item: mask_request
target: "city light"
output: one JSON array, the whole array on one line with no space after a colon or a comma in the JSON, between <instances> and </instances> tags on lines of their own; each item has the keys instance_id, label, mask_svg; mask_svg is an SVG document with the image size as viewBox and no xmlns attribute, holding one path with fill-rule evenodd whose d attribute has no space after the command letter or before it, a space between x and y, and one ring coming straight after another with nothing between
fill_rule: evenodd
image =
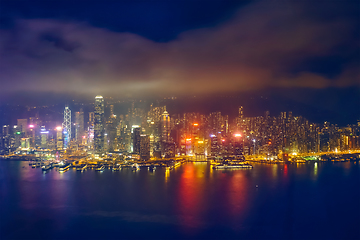
<instances>
[{"instance_id":1,"label":"city light","mask_svg":"<svg viewBox=\"0 0 360 240\"><path fill-rule=\"evenodd\" d=\"M34 128L34 125L30 124L32 125L29 125L29 128Z\"/></svg>"},{"instance_id":2,"label":"city light","mask_svg":"<svg viewBox=\"0 0 360 240\"><path fill-rule=\"evenodd\" d=\"M61 131L62 129L62 127L61 126L57 126L56 129L57 131Z\"/></svg>"},{"instance_id":3,"label":"city light","mask_svg":"<svg viewBox=\"0 0 360 240\"><path fill-rule=\"evenodd\" d=\"M197 123L192 124L195 126L196 126L200 125Z\"/></svg>"},{"instance_id":4,"label":"city light","mask_svg":"<svg viewBox=\"0 0 360 240\"><path fill-rule=\"evenodd\" d=\"M233 135L236 137L241 137L242 135L238 133Z\"/></svg>"}]
</instances>

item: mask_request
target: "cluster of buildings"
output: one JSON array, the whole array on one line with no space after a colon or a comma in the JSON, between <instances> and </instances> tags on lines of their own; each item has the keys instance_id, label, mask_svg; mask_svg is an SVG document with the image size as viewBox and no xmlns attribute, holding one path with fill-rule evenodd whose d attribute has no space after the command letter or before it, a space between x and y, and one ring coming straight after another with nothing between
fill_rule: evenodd
<instances>
[{"instance_id":1,"label":"cluster of buildings","mask_svg":"<svg viewBox=\"0 0 360 240\"><path fill-rule=\"evenodd\" d=\"M17 119L17 125L3 125L1 135L0 148L2 153L43 150L52 151L81 151L93 158L98 159L104 158L109 154L129 155L136 159L147 160L151 158L170 158L178 156L190 156L200 159L243 159L245 155L265 155L277 157L286 154L333 152L360 149L360 121L353 125L342 127L326 122L322 124L312 123L300 116L293 116L291 112L282 112L279 117L271 116L269 112L265 112L264 116L252 117L245 117L243 107L239 107L237 117L230 120L229 116L216 112L205 115L199 113L169 114L164 106L157 106L151 105L149 109L137 108L134 101L125 114L114 115L114 105L106 105L103 96L96 96L93 109L88 114L88 123L84 122L84 113L82 109L74 114L68 106L65 106L63 124L47 130L38 116L27 119ZM109 110L109 114L105 115L105 107Z\"/></svg>"}]
</instances>

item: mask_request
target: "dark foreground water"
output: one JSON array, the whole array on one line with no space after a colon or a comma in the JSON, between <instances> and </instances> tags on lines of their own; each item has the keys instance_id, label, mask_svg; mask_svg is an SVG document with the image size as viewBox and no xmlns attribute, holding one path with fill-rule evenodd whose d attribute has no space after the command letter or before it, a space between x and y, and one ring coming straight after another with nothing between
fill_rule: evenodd
<instances>
[{"instance_id":1,"label":"dark foreground water","mask_svg":"<svg viewBox=\"0 0 360 240\"><path fill-rule=\"evenodd\" d=\"M253 169L225 171L211 169L207 163L187 163L174 170L168 171L159 168L153 173L145 169L135 172L128 169L116 173L106 169L103 173L88 170L83 173L71 170L62 174L53 169L48 174L43 174L40 168L34 169L28 166L28 162L14 161L0 161L0 239L174 239L360 239L360 167L358 162L334 163L315 163L280 165L267 165L255 164Z\"/></svg>"}]
</instances>

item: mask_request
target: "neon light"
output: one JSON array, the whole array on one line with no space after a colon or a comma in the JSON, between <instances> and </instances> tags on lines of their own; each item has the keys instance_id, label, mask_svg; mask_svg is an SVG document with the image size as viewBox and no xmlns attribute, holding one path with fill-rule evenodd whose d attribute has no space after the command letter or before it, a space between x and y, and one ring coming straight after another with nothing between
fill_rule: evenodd
<instances>
[{"instance_id":1,"label":"neon light","mask_svg":"<svg viewBox=\"0 0 360 240\"><path fill-rule=\"evenodd\" d=\"M30 124L32 125L29 125L29 128L34 128L34 125Z\"/></svg>"}]
</instances>

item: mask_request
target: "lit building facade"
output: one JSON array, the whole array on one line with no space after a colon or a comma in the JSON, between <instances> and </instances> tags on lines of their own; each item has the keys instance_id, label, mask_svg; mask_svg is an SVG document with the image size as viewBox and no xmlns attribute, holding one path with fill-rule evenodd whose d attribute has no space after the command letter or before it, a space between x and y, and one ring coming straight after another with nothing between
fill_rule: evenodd
<instances>
[{"instance_id":1,"label":"lit building facade","mask_svg":"<svg viewBox=\"0 0 360 240\"><path fill-rule=\"evenodd\" d=\"M103 155L104 153L104 136L105 132L104 123L104 100L102 96L99 95L95 97L94 116L94 151L95 157L99 157Z\"/></svg>"}]
</instances>

